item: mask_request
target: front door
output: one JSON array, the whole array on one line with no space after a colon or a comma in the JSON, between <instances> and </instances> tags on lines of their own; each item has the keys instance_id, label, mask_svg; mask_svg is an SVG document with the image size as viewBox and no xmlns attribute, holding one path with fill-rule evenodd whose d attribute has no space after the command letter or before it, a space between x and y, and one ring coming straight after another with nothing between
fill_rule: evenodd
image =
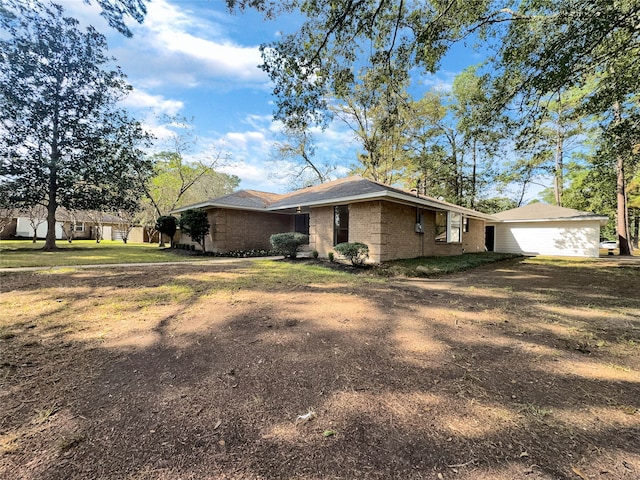
<instances>
[{"instance_id":1,"label":"front door","mask_svg":"<svg viewBox=\"0 0 640 480\"><path fill-rule=\"evenodd\" d=\"M495 226L486 226L485 229L485 245L486 251L488 251L493 252L495 247Z\"/></svg>"},{"instance_id":2,"label":"front door","mask_svg":"<svg viewBox=\"0 0 640 480\"><path fill-rule=\"evenodd\" d=\"M295 214L295 232L301 233L309 235L309 214Z\"/></svg>"}]
</instances>

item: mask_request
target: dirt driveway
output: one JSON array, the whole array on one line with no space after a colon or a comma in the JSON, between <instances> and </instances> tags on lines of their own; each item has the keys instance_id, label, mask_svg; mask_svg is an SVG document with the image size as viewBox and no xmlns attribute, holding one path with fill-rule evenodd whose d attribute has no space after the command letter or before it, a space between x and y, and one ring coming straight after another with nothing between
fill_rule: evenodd
<instances>
[{"instance_id":1,"label":"dirt driveway","mask_svg":"<svg viewBox=\"0 0 640 480\"><path fill-rule=\"evenodd\" d=\"M302 263L270 262L238 265L145 267L12 273L0 276L0 478L15 479L573 479L640 479L640 267L619 262L548 264L531 260L505 262L437 280L384 280L321 269Z\"/></svg>"}]
</instances>

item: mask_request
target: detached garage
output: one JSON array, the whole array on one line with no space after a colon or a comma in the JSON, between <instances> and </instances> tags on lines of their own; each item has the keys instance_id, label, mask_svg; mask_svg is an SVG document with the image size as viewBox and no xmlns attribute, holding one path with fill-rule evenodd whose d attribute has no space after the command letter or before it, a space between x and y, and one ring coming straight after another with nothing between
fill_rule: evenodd
<instances>
[{"instance_id":1,"label":"detached garage","mask_svg":"<svg viewBox=\"0 0 640 480\"><path fill-rule=\"evenodd\" d=\"M537 203L492 215L500 221L487 226L487 245L491 247L493 239L493 251L504 253L516 253L526 255L570 256L579 257L599 257L600 227L606 225L609 217L557 206Z\"/></svg>"}]
</instances>

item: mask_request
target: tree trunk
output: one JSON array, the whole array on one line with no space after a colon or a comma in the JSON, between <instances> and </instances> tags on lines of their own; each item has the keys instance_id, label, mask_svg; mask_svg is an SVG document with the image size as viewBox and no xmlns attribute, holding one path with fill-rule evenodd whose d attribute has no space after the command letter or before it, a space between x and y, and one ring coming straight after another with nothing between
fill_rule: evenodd
<instances>
[{"instance_id":1,"label":"tree trunk","mask_svg":"<svg viewBox=\"0 0 640 480\"><path fill-rule=\"evenodd\" d=\"M51 185L50 190L48 203L47 210L47 232L45 240L45 244L42 250L48 251L57 250L55 232L56 220L55 216L57 208L57 204L55 198L56 195L55 190L51 193Z\"/></svg>"},{"instance_id":2,"label":"tree trunk","mask_svg":"<svg viewBox=\"0 0 640 480\"><path fill-rule=\"evenodd\" d=\"M57 172L60 158L60 154L58 141L59 137L59 96L56 96L53 107L54 111L51 138L51 152L49 160L48 198L47 209L47 232L43 249L45 251L49 251L56 250L55 225L56 221L55 216L58 204L57 203ZM59 92L62 81L58 76L56 82L58 87L56 91Z\"/></svg>"},{"instance_id":3,"label":"tree trunk","mask_svg":"<svg viewBox=\"0 0 640 480\"><path fill-rule=\"evenodd\" d=\"M472 160L472 170L471 187L471 191L470 208L475 210L475 202L477 191L477 142L475 137L473 141Z\"/></svg>"},{"instance_id":4,"label":"tree trunk","mask_svg":"<svg viewBox=\"0 0 640 480\"><path fill-rule=\"evenodd\" d=\"M554 183L555 201L557 206L562 206L563 180L563 151L564 133L561 121L562 121L561 117L562 107L560 101L560 94L558 94L559 109L558 116L556 144L555 167Z\"/></svg>"},{"instance_id":5,"label":"tree trunk","mask_svg":"<svg viewBox=\"0 0 640 480\"><path fill-rule=\"evenodd\" d=\"M629 232L628 211L627 206L624 157L619 151L616 157L616 169L617 183L616 187L617 193L616 226L618 237L619 249L620 255L627 256L631 255ZM613 107L614 113L614 121L615 125L619 125L621 121L621 107L619 102L615 102Z\"/></svg>"},{"instance_id":6,"label":"tree trunk","mask_svg":"<svg viewBox=\"0 0 640 480\"><path fill-rule=\"evenodd\" d=\"M52 251L57 249L55 232L56 220L55 216L57 208L57 157L58 153L56 148L52 154L52 159L50 168L49 181L47 211L47 233L45 239L44 251Z\"/></svg>"}]
</instances>

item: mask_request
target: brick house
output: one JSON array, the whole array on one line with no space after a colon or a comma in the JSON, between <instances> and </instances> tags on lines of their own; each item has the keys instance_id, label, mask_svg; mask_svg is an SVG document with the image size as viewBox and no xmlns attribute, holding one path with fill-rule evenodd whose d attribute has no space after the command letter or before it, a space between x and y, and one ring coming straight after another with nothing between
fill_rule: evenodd
<instances>
[{"instance_id":1,"label":"brick house","mask_svg":"<svg viewBox=\"0 0 640 480\"><path fill-rule=\"evenodd\" d=\"M271 249L269 237L275 233L296 231L309 234L309 249L318 251L320 256L326 257L336 244L343 242L360 242L368 245L370 260L374 262L434 255L454 255L466 252L485 251L485 222L495 220L492 216L432 198L409 192L359 177L353 176L280 195L249 190L240 191L173 211L179 213L188 209L201 209L206 210L211 227L205 243L207 251L226 252L234 250Z\"/></svg>"}]
</instances>

